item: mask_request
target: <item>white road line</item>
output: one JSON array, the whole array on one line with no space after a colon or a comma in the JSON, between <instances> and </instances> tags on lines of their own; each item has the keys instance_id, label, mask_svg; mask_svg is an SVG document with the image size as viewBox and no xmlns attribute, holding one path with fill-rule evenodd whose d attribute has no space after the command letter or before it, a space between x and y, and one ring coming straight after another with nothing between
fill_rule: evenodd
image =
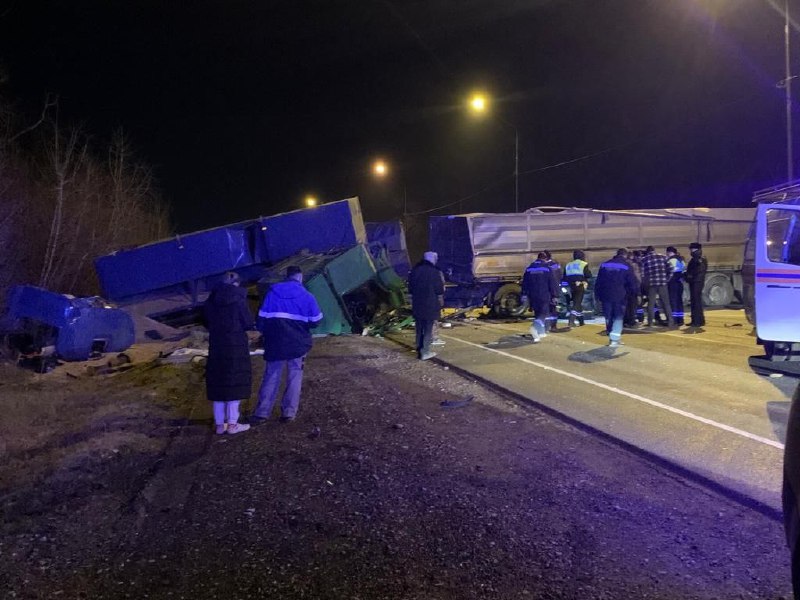
<instances>
[{"instance_id":1,"label":"white road line","mask_svg":"<svg viewBox=\"0 0 800 600\"><path fill-rule=\"evenodd\" d=\"M784 450L784 445L779 442L753 434L749 432L676 408L621 389L616 387L607 385L597 381L515 355L504 351L486 347L482 345L457 338L439 334L444 338L455 341L487 351L491 352L555 373L638 401L682 416L699 422L749 439L779 449Z\"/></svg>"},{"instance_id":2,"label":"white road line","mask_svg":"<svg viewBox=\"0 0 800 600\"><path fill-rule=\"evenodd\" d=\"M644 332L637 330L645 335L654 335L670 337L680 340L711 343L717 345L736 346L746 348L753 348L754 351L758 349L755 342L745 344L734 341L725 341L717 339L711 339L700 334L686 334L681 332L662 329L662 330L651 332ZM520 333L520 331L500 324L492 323L481 323L482 327L496 328L505 331ZM591 327L604 328L604 325L599 325L595 323L587 323L586 327ZM623 329L623 336L630 331ZM641 335L639 333L634 335Z\"/></svg>"}]
</instances>

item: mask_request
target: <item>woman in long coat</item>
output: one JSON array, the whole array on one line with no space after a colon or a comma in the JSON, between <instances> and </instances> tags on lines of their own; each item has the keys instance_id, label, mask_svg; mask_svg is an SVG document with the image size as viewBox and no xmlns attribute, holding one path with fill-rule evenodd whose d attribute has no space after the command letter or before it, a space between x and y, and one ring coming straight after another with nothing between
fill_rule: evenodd
<instances>
[{"instance_id":1,"label":"woman in long coat","mask_svg":"<svg viewBox=\"0 0 800 600\"><path fill-rule=\"evenodd\" d=\"M207 399L212 402L217 434L234 434L250 429L248 424L239 424L239 402L250 397L252 373L247 330L253 327L254 321L247 304L246 290L239 287L239 277L235 272L225 273L224 280L215 286L204 305L204 313L209 335L209 351L206 372Z\"/></svg>"}]
</instances>

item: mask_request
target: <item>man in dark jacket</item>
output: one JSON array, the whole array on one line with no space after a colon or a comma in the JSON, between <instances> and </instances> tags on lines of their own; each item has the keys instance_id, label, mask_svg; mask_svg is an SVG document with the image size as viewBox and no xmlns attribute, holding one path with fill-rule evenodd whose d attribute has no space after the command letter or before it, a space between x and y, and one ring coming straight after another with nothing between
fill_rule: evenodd
<instances>
[{"instance_id":1,"label":"man in dark jacket","mask_svg":"<svg viewBox=\"0 0 800 600\"><path fill-rule=\"evenodd\" d=\"M248 430L250 425L238 423L240 401L250 397L252 376L247 331L253 327L253 318L246 301L246 290L239 287L239 276L232 271L224 275L223 280L214 287L204 305L204 315L209 334L209 352L206 367L206 386L208 400L212 402L216 430L217 434L234 434Z\"/></svg>"},{"instance_id":2,"label":"man in dark jacket","mask_svg":"<svg viewBox=\"0 0 800 600\"><path fill-rule=\"evenodd\" d=\"M324 317L313 295L303 287L303 275L300 267L292 266L287 268L285 281L272 285L263 302L258 314L258 327L264 338L266 368L259 392L259 400L250 423L261 424L270 417L285 367L287 371L287 381L281 404L281 422L294 421L299 405L305 357L312 347L311 331Z\"/></svg>"},{"instance_id":3,"label":"man in dark jacket","mask_svg":"<svg viewBox=\"0 0 800 600\"><path fill-rule=\"evenodd\" d=\"M689 245L691 258L686 268L685 279L689 286L690 296L690 304L691 316L690 327L703 327L705 323L702 295L708 266L707 260L702 253L702 244L694 242Z\"/></svg>"},{"instance_id":4,"label":"man in dark jacket","mask_svg":"<svg viewBox=\"0 0 800 600\"><path fill-rule=\"evenodd\" d=\"M522 283L522 293L528 299L529 305L534 314L534 318L530 331L533 343L539 343L542 337L546 337L547 322L550 316L553 302L558 293L553 272L547 262L547 258L545 252L539 252L536 260L528 266L523 276Z\"/></svg>"},{"instance_id":5,"label":"man in dark jacket","mask_svg":"<svg viewBox=\"0 0 800 600\"><path fill-rule=\"evenodd\" d=\"M626 298L630 295L636 295L638 284L631 266L626 259L627 249L623 248L618 250L614 257L600 265L595 285L595 295L601 301L606 324L606 330L609 336L609 346L614 347L621 345L621 338L626 302Z\"/></svg>"},{"instance_id":6,"label":"man in dark jacket","mask_svg":"<svg viewBox=\"0 0 800 600\"><path fill-rule=\"evenodd\" d=\"M442 275L435 265L439 257L435 252L430 251L423 253L423 259L410 272L408 280L408 289L412 299L412 314L415 320L417 357L422 360L427 360L437 355L429 350L432 339L433 324L439 317L443 303L444 287Z\"/></svg>"},{"instance_id":7,"label":"man in dark jacket","mask_svg":"<svg viewBox=\"0 0 800 600\"><path fill-rule=\"evenodd\" d=\"M556 294L552 301L552 306L550 311L550 315L548 319L548 330L552 332L556 332L558 323L558 301L561 295L562 288L563 274L561 265L552 257L552 253L548 250L544 250L546 264L551 270L556 287Z\"/></svg>"}]
</instances>

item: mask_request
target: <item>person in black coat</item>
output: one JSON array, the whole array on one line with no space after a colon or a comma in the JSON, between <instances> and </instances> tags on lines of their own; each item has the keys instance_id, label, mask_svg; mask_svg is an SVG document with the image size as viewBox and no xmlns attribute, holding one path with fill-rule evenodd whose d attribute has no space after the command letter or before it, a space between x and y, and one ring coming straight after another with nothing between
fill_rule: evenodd
<instances>
[{"instance_id":1,"label":"person in black coat","mask_svg":"<svg viewBox=\"0 0 800 600\"><path fill-rule=\"evenodd\" d=\"M408 282L408 290L412 298L412 314L415 320L417 354L419 359L427 360L437 355L430 350L433 331L433 324L439 317L443 303L444 287L442 275L435 265L439 257L435 252L429 251L424 253L423 258L410 272Z\"/></svg>"},{"instance_id":2,"label":"person in black coat","mask_svg":"<svg viewBox=\"0 0 800 600\"><path fill-rule=\"evenodd\" d=\"M534 314L534 318L530 331L533 343L538 343L542 337L546 337L546 324L551 314L551 308L554 304L553 300L558 296L558 289L553 271L547 261L545 252L539 252L537 260L532 263L528 267L523 275L522 284L522 292Z\"/></svg>"},{"instance_id":3,"label":"person in black coat","mask_svg":"<svg viewBox=\"0 0 800 600\"><path fill-rule=\"evenodd\" d=\"M689 327L703 327L705 323L702 295L708 266L707 260L702 253L702 244L694 242L689 245L691 254L691 258L686 268L685 279L689 286L690 296L690 301L691 319Z\"/></svg>"},{"instance_id":4,"label":"person in black coat","mask_svg":"<svg viewBox=\"0 0 800 600\"><path fill-rule=\"evenodd\" d=\"M238 423L240 401L250 397L252 374L247 330L253 328L254 321L247 304L246 290L239 287L239 276L234 272L225 273L224 279L214 287L204 305L204 314L209 334L209 350L206 368L206 387L208 400L212 402L217 434L235 434L249 429L250 425Z\"/></svg>"},{"instance_id":5,"label":"person in black coat","mask_svg":"<svg viewBox=\"0 0 800 600\"><path fill-rule=\"evenodd\" d=\"M637 294L639 285L633 271L633 266L625 259L629 251L625 248L620 248L612 259L601 264L598 273L595 285L595 296L601 302L606 324L606 330L609 336L609 346L615 347L620 345L627 298Z\"/></svg>"}]
</instances>

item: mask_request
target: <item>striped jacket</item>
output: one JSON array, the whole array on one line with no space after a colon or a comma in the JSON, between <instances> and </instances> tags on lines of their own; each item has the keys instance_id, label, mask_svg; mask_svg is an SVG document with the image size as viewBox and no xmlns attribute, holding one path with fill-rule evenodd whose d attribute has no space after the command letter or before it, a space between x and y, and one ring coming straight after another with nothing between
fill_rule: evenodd
<instances>
[{"instance_id":1,"label":"striped jacket","mask_svg":"<svg viewBox=\"0 0 800 600\"><path fill-rule=\"evenodd\" d=\"M272 285L263 302L259 311L257 325L264 338L265 351L264 356L266 361L287 360L301 357L308 353L312 346L311 328L315 327L322 319L323 315L313 295L306 290L302 283L292 279Z\"/></svg>"}]
</instances>

